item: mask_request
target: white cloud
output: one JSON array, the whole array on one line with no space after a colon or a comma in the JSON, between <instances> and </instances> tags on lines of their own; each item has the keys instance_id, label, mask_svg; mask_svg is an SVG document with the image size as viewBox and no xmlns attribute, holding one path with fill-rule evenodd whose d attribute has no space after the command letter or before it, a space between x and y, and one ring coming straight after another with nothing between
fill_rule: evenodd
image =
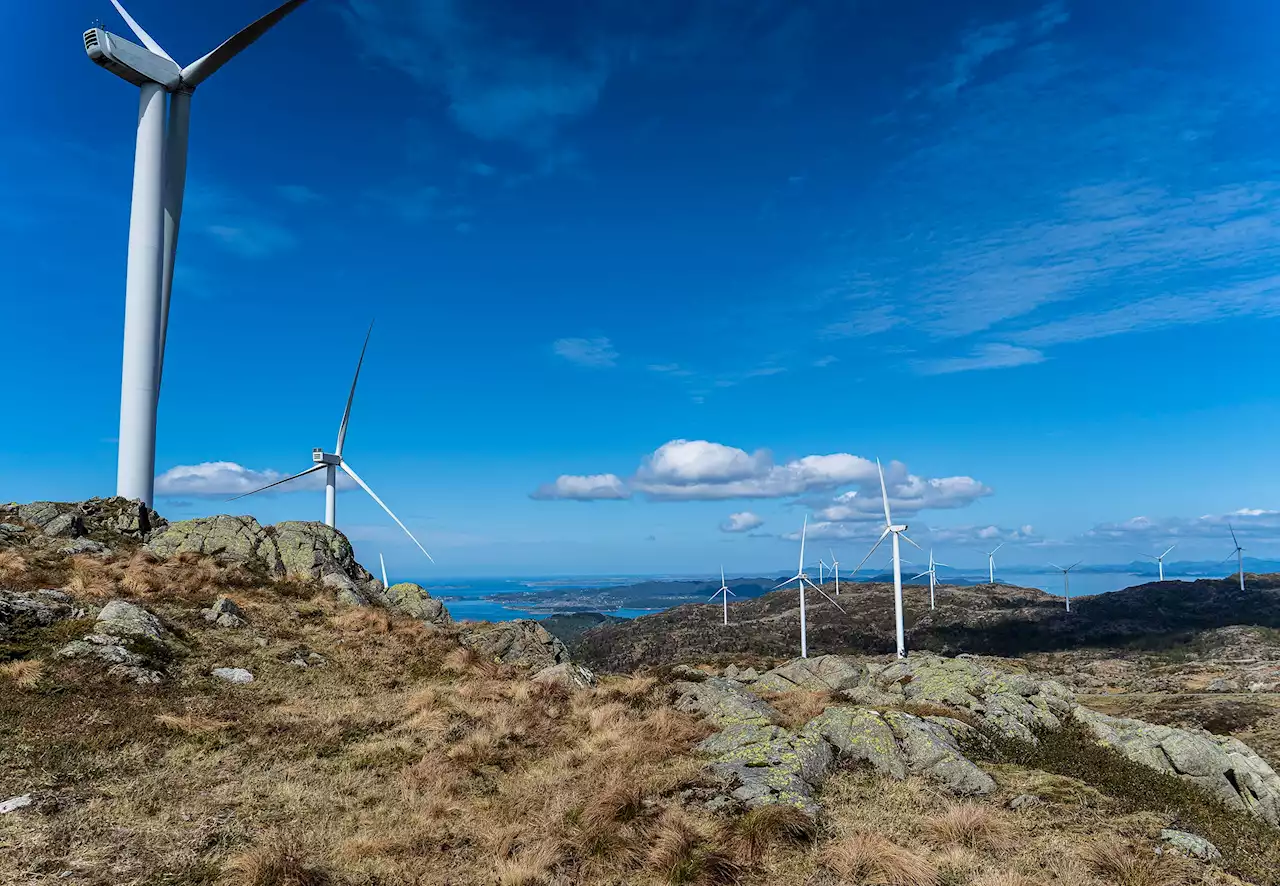
<instances>
[{"instance_id":1,"label":"white cloud","mask_svg":"<svg viewBox=\"0 0 1280 886\"><path fill-rule=\"evenodd\" d=\"M552 349L557 355L577 365L594 368L607 368L615 366L619 355L608 337L595 337L593 338L561 338L552 343Z\"/></svg>"},{"instance_id":2,"label":"white cloud","mask_svg":"<svg viewBox=\"0 0 1280 886\"><path fill-rule=\"evenodd\" d=\"M542 500L576 500L580 501L599 500L618 500L628 498L630 494L621 478L613 473L592 475L562 475L553 483L543 485L531 494L532 498Z\"/></svg>"},{"instance_id":3,"label":"white cloud","mask_svg":"<svg viewBox=\"0 0 1280 886\"><path fill-rule=\"evenodd\" d=\"M1224 546L1230 546L1230 529L1234 529L1238 538L1273 541L1280 541L1280 510L1241 508L1228 513L1204 515L1196 518L1172 517L1155 519L1145 516L1134 517L1120 522L1100 524L1082 534L1085 541L1154 547L1184 540L1208 541L1221 540Z\"/></svg>"},{"instance_id":4,"label":"white cloud","mask_svg":"<svg viewBox=\"0 0 1280 886\"><path fill-rule=\"evenodd\" d=\"M626 482L614 474L562 477L555 483L542 487L533 495L537 498L569 498L586 488L592 498L624 498L633 491L654 500L675 501L790 498L852 486L860 487L836 498L818 516L827 522L863 522L880 513L879 476L875 462L849 453L809 455L777 465L768 450L747 451L708 440L671 440L643 459L635 474ZM991 489L970 477L925 478L909 473L901 463L894 462L887 466L886 481L892 506L906 515L927 509L962 508L991 493ZM608 490L609 494L594 494L597 487Z\"/></svg>"},{"instance_id":5,"label":"white cloud","mask_svg":"<svg viewBox=\"0 0 1280 886\"><path fill-rule=\"evenodd\" d=\"M759 516L749 511L745 511L731 514L726 522L722 523L720 527L722 531L729 533L736 533L747 532L763 525L765 521Z\"/></svg>"},{"instance_id":6,"label":"white cloud","mask_svg":"<svg viewBox=\"0 0 1280 886\"><path fill-rule=\"evenodd\" d=\"M1045 358L1041 352L1035 349L1000 343L990 343L976 346L968 356L948 358L928 361L921 361L916 364L917 371L925 375L943 374L986 369L1006 368L1041 363Z\"/></svg>"},{"instance_id":7,"label":"white cloud","mask_svg":"<svg viewBox=\"0 0 1280 886\"><path fill-rule=\"evenodd\" d=\"M245 494L289 476L270 469L258 470L247 468L235 462L221 461L174 466L156 478L155 493L162 496L218 497ZM271 492L313 491L324 487L324 473L318 471L275 488ZM338 486L342 489L354 488L353 482L340 472Z\"/></svg>"},{"instance_id":8,"label":"white cloud","mask_svg":"<svg viewBox=\"0 0 1280 886\"><path fill-rule=\"evenodd\" d=\"M1000 527L995 525L978 525L938 528L932 528L927 531L931 541L970 546L986 551L992 549L1001 543L1020 542L1038 543L1041 539L1032 526L1028 524L1015 528Z\"/></svg>"}]
</instances>

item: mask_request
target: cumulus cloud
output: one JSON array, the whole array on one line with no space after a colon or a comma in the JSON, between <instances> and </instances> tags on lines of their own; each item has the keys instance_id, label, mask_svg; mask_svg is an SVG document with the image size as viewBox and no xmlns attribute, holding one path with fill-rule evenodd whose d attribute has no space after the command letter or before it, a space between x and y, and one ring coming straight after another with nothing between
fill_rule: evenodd
<instances>
[{"instance_id":1,"label":"cumulus cloud","mask_svg":"<svg viewBox=\"0 0 1280 886\"><path fill-rule=\"evenodd\" d=\"M169 496L212 497L234 496L250 492L289 476L271 469L255 470L227 460L189 465L179 465L169 469L156 478L156 495ZM272 492L294 492L319 489L324 487L324 472L317 472L274 488ZM354 488L354 483L340 472L338 486L343 489Z\"/></svg>"},{"instance_id":2,"label":"cumulus cloud","mask_svg":"<svg viewBox=\"0 0 1280 886\"><path fill-rule=\"evenodd\" d=\"M531 494L532 498L540 500L575 500L579 501L602 500L618 500L627 498L631 495L621 478L613 473L590 475L562 475L552 483L542 485Z\"/></svg>"},{"instance_id":3,"label":"cumulus cloud","mask_svg":"<svg viewBox=\"0 0 1280 886\"><path fill-rule=\"evenodd\" d=\"M1280 510L1241 508L1224 514L1211 514L1193 518L1172 517L1166 518L1135 517L1119 522L1099 524L1083 534L1084 539L1097 542L1111 542L1138 545L1156 546L1162 542L1170 543L1182 540L1205 540L1222 539L1228 545L1232 528L1239 539L1280 540Z\"/></svg>"},{"instance_id":4,"label":"cumulus cloud","mask_svg":"<svg viewBox=\"0 0 1280 886\"><path fill-rule=\"evenodd\" d=\"M1002 543L1019 542L1040 542L1041 538L1032 525L1028 524L1014 528L1009 528L992 525L976 525L940 528L934 528L929 531L930 539L935 542L965 545L985 550L989 550Z\"/></svg>"},{"instance_id":5,"label":"cumulus cloud","mask_svg":"<svg viewBox=\"0 0 1280 886\"><path fill-rule=\"evenodd\" d=\"M720 527L722 531L729 533L742 533L758 528L764 524L763 518L749 511L745 511L731 514L727 520Z\"/></svg>"},{"instance_id":6,"label":"cumulus cloud","mask_svg":"<svg viewBox=\"0 0 1280 886\"><path fill-rule=\"evenodd\" d=\"M559 338L552 345L552 350L559 356L577 365L593 368L608 368L616 365L618 354L608 337L580 338Z\"/></svg>"},{"instance_id":7,"label":"cumulus cloud","mask_svg":"<svg viewBox=\"0 0 1280 886\"><path fill-rule=\"evenodd\" d=\"M818 513L820 523L867 522L882 514L876 462L847 453L805 456L781 463L775 462L770 452L763 449L752 452L706 440L675 439L664 444L644 458L633 476L625 481L613 473L583 477L564 477L535 491L534 498L574 498L583 496L564 494L571 491L605 489L611 494L586 496L593 498L624 498L633 493L661 501L712 501L738 499L792 498L832 492L842 487L857 487L838 496ZM903 464L894 462L887 466L886 481L892 507L905 516L922 510L962 508L993 492L989 487L970 477L925 478L909 473Z\"/></svg>"}]
</instances>

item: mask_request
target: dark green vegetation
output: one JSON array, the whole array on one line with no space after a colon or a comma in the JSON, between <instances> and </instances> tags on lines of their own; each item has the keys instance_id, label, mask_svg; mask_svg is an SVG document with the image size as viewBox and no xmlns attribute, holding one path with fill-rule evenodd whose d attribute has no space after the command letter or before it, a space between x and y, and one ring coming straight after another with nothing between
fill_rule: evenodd
<instances>
[{"instance_id":1,"label":"dark green vegetation","mask_svg":"<svg viewBox=\"0 0 1280 886\"><path fill-rule=\"evenodd\" d=\"M969 757L991 763L1007 763L1081 780L1114 800L1123 812L1151 811L1173 817L1171 827L1201 835L1217 846L1223 855L1223 865L1233 873L1260 886L1280 885L1280 831L1245 813L1230 808L1194 784L1144 766L1097 742L1085 725L1068 721L1061 730L1037 730L1035 743L1013 738L981 726L973 732L964 749Z\"/></svg>"},{"instance_id":2,"label":"dark green vegetation","mask_svg":"<svg viewBox=\"0 0 1280 886\"><path fill-rule=\"evenodd\" d=\"M1243 593L1234 579L1150 583L1108 594L1077 599L1071 613L1065 611L1061 599L1037 590L1000 585L940 586L936 610L930 611L927 588L904 586L909 647L953 654L963 652L1008 656L1075 648L1124 648L1184 640L1193 632L1243 623L1280 629L1280 576L1254 576ZM665 663L751 655L761 658L793 657L799 646L798 595L794 587L731 603L729 627L722 626L719 606L689 604L622 624L603 625L586 632L573 644L575 657L598 669L622 671ZM823 653L885 653L893 650L893 586L879 583L842 584L839 602L844 611L812 593L808 602L809 649Z\"/></svg>"},{"instance_id":3,"label":"dark green vegetation","mask_svg":"<svg viewBox=\"0 0 1280 886\"><path fill-rule=\"evenodd\" d=\"M512 604L528 611L562 613L582 613L586 611L606 611L620 608L639 609L661 609L709 598L720 586L720 581L686 580L656 580L612 587L588 588L547 588L542 590L495 594L485 598L492 601ZM761 596L773 588L780 579L768 578L739 578L726 581L732 592L740 598L745 599Z\"/></svg>"},{"instance_id":4,"label":"dark green vegetation","mask_svg":"<svg viewBox=\"0 0 1280 886\"><path fill-rule=\"evenodd\" d=\"M549 632L563 642L568 643L589 629L605 624L621 623L627 619L596 612L576 612L552 615L540 620L541 625Z\"/></svg>"}]
</instances>

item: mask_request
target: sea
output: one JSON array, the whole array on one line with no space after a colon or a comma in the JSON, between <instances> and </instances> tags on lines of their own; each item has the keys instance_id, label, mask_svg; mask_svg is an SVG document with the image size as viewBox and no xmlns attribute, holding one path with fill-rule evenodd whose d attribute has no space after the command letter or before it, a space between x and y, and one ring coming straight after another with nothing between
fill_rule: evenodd
<instances>
[{"instance_id":1,"label":"sea","mask_svg":"<svg viewBox=\"0 0 1280 886\"><path fill-rule=\"evenodd\" d=\"M545 611L535 612L521 608L515 601L498 602L489 598L498 595L529 593L551 589L589 589L620 586L654 580L655 576L622 576L557 578L553 577L421 579L411 579L428 590L431 595L443 601L454 619L461 621L503 621L517 619L542 619L548 615ZM1114 573L1072 573L1070 586L1072 597L1106 593L1154 580L1149 576L1118 572ZM1062 575L997 572L997 580L1004 583L1039 589L1059 596L1063 594ZM619 608L605 611L610 615L625 618L635 618L661 610ZM975 580L986 578L975 573L966 577Z\"/></svg>"}]
</instances>

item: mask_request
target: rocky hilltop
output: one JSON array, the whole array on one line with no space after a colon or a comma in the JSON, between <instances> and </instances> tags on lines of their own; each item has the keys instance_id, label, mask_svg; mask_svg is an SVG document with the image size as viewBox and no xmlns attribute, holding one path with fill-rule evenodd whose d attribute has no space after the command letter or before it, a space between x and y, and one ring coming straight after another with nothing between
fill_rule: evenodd
<instances>
[{"instance_id":1,"label":"rocky hilltop","mask_svg":"<svg viewBox=\"0 0 1280 886\"><path fill-rule=\"evenodd\" d=\"M1252 576L1244 593L1234 579L1150 583L1107 594L1078 598L1068 614L1061 599L1038 590L1002 585L938 586L936 609L930 610L927 588L904 586L908 648L953 654L963 652L1008 656L1075 648L1112 648L1140 642L1160 644L1191 633L1240 624L1280 627L1280 576ZM576 655L598 669L625 671L647 666L748 653L784 658L799 650L798 593L792 588L730 605L730 626L723 626L718 606L690 604L623 623L599 625L581 634L572 644ZM814 593L808 596L809 649L835 653L881 653L893 651L893 588L889 583L842 583L838 601L843 611ZM824 589L834 596L833 584Z\"/></svg>"},{"instance_id":2,"label":"rocky hilltop","mask_svg":"<svg viewBox=\"0 0 1280 886\"><path fill-rule=\"evenodd\" d=\"M536 622L455 625L442 604L414 584L385 587L356 561L343 534L317 523L260 524L248 516L169 522L131 502L106 501L7 506L0 520L0 882L20 884L304 886L707 884L978 886L1280 885L1280 779L1266 756L1227 727L1211 730L1103 711L1073 683L1006 659L919 653L904 661L878 655L827 655L797 661L756 651L639 673L597 676ZM1217 640L1233 652L1265 651L1269 637L1228 630ZM1044 667L1079 675L1084 663L1044 659Z\"/></svg>"}]
</instances>

